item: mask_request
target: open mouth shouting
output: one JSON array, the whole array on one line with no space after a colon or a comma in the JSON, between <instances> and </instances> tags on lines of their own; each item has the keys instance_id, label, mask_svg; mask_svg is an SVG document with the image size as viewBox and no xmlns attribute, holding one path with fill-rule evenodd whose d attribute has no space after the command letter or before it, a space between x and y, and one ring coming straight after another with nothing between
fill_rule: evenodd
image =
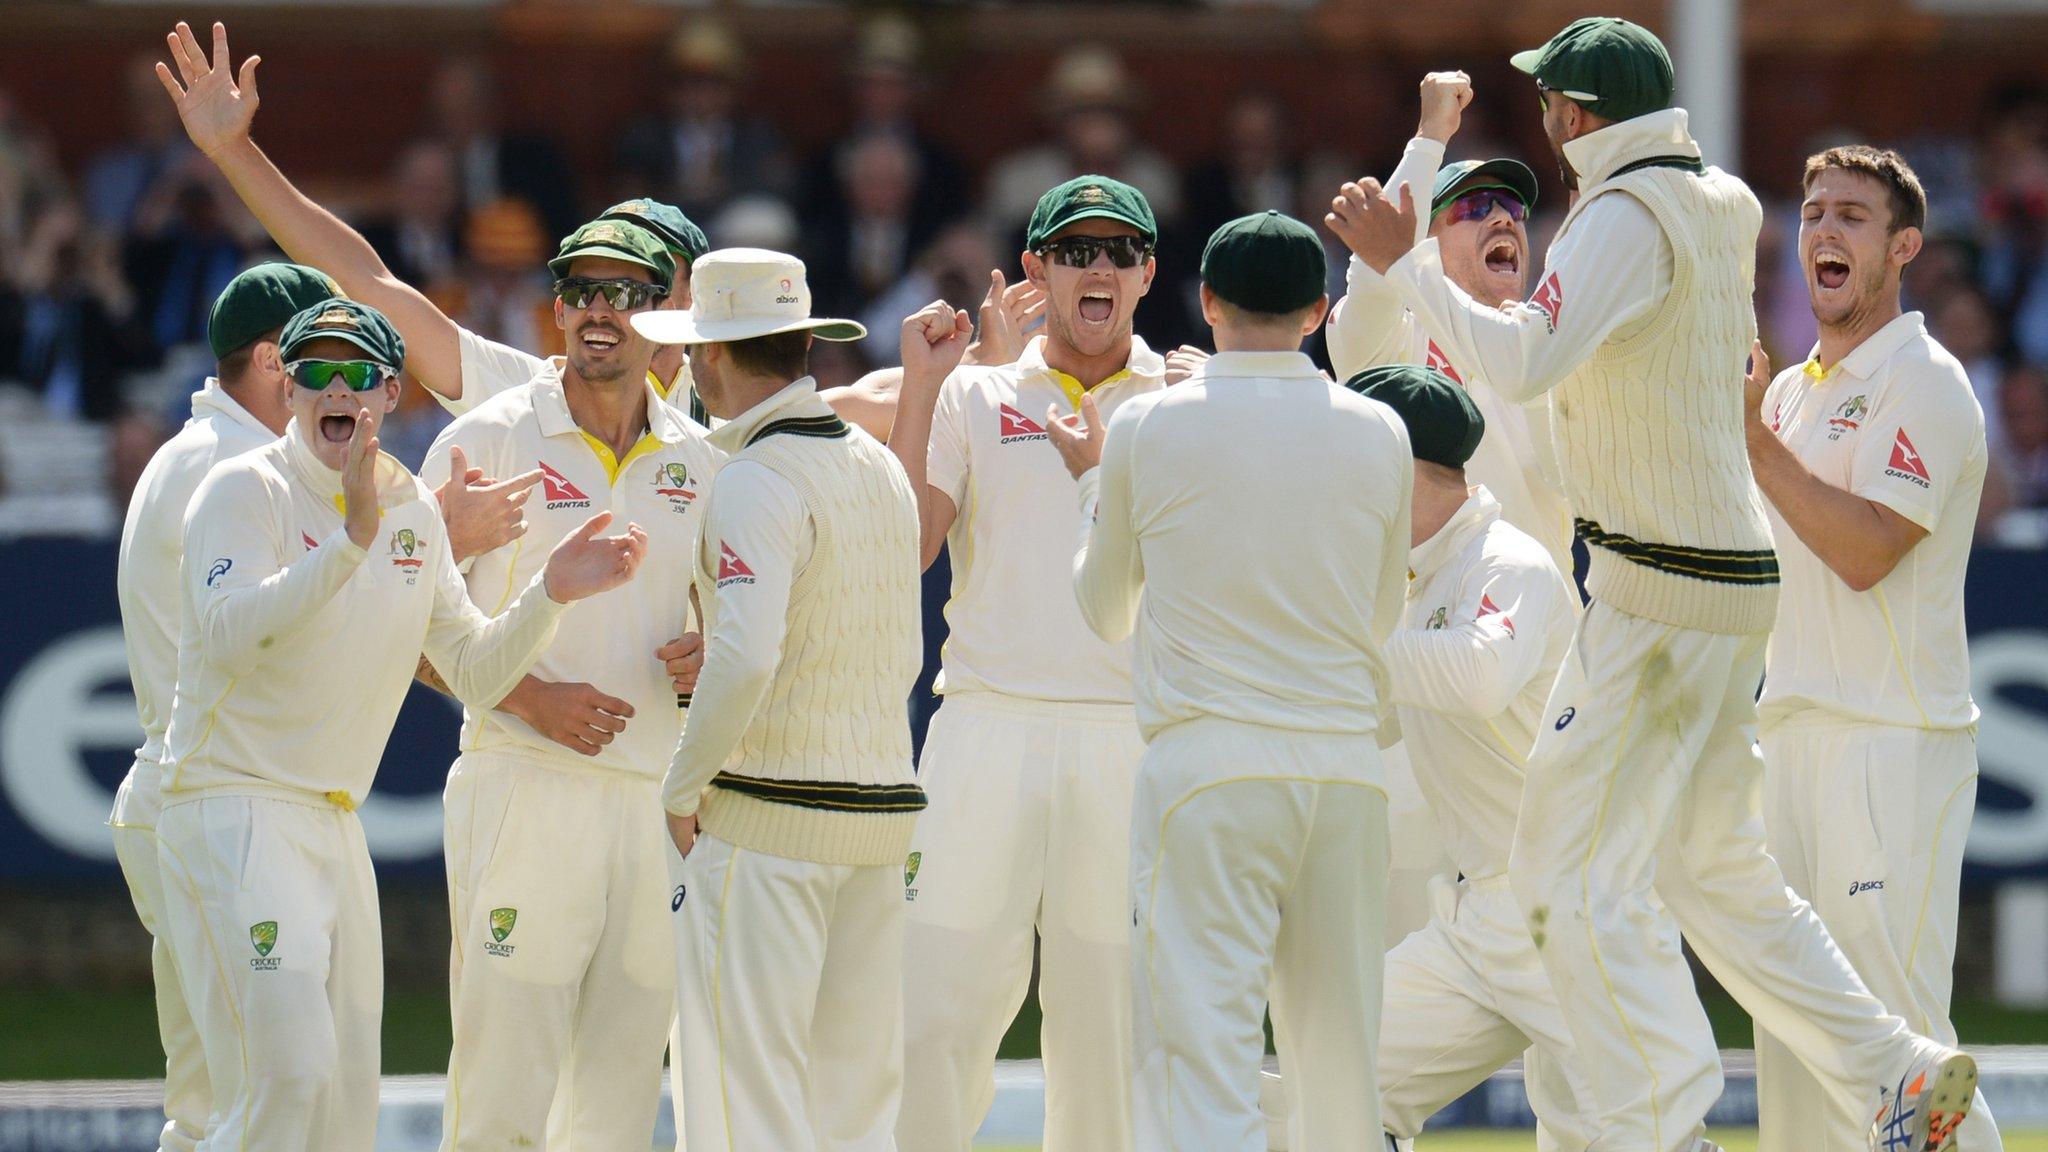
<instances>
[{"instance_id":1,"label":"open mouth shouting","mask_svg":"<svg viewBox=\"0 0 2048 1152\"><path fill-rule=\"evenodd\" d=\"M1106 289L1092 289L1083 292L1078 303L1078 310L1081 321L1089 325L1109 325L1114 312L1114 298L1112 293Z\"/></svg>"},{"instance_id":2,"label":"open mouth shouting","mask_svg":"<svg viewBox=\"0 0 2048 1152\"><path fill-rule=\"evenodd\" d=\"M1817 250L1813 257L1813 275L1815 284L1822 290L1833 292L1845 286L1851 274L1851 266L1845 255L1831 250Z\"/></svg>"},{"instance_id":3,"label":"open mouth shouting","mask_svg":"<svg viewBox=\"0 0 2048 1152\"><path fill-rule=\"evenodd\" d=\"M1490 273L1519 276L1521 255L1519 247L1511 236L1500 236L1488 243L1484 252L1484 263Z\"/></svg>"},{"instance_id":4,"label":"open mouth shouting","mask_svg":"<svg viewBox=\"0 0 2048 1152\"><path fill-rule=\"evenodd\" d=\"M354 432L358 416L353 412L322 412L318 419L318 433L322 441L331 445L345 446L349 443Z\"/></svg>"}]
</instances>

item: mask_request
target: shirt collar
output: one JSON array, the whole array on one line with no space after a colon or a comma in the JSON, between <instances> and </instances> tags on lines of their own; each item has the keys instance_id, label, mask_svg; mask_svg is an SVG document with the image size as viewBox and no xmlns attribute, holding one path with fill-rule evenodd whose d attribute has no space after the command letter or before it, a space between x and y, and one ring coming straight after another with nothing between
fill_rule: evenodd
<instances>
[{"instance_id":1,"label":"shirt collar","mask_svg":"<svg viewBox=\"0 0 2048 1152\"><path fill-rule=\"evenodd\" d=\"M217 413L238 424L269 434L271 430L228 393L217 377L208 377L200 390L194 393L191 399L191 418L198 419L209 413Z\"/></svg>"},{"instance_id":2,"label":"shirt collar","mask_svg":"<svg viewBox=\"0 0 2048 1152\"><path fill-rule=\"evenodd\" d=\"M1655 157L1672 156L1695 160L1701 159L1701 150L1689 133L1687 112L1681 108L1670 108L1612 124L1577 138L1563 145L1565 157L1578 176L1581 189L1591 189L1629 163Z\"/></svg>"},{"instance_id":3,"label":"shirt collar","mask_svg":"<svg viewBox=\"0 0 2048 1152\"><path fill-rule=\"evenodd\" d=\"M1416 581L1427 580L1447 561L1461 552L1472 539L1500 516L1500 504L1483 485L1474 488L1468 498L1435 534L1410 550L1410 567Z\"/></svg>"},{"instance_id":4,"label":"shirt collar","mask_svg":"<svg viewBox=\"0 0 2048 1152\"><path fill-rule=\"evenodd\" d=\"M1216 353L1205 362L1199 374L1201 378L1232 377L1313 378L1328 384L1328 380L1307 355L1298 351L1227 351Z\"/></svg>"},{"instance_id":5,"label":"shirt collar","mask_svg":"<svg viewBox=\"0 0 2048 1152\"><path fill-rule=\"evenodd\" d=\"M708 438L713 445L729 453L737 453L761 427L777 418L835 415L830 406L819 396L814 378L806 376L791 383L712 432Z\"/></svg>"},{"instance_id":6,"label":"shirt collar","mask_svg":"<svg viewBox=\"0 0 2048 1152\"><path fill-rule=\"evenodd\" d=\"M539 374L531 383L533 405L538 425L543 436L581 435L584 431L571 415L559 364ZM684 439L685 423L663 398L650 377L643 383L647 394L647 432L663 443L674 443Z\"/></svg>"},{"instance_id":7,"label":"shirt collar","mask_svg":"<svg viewBox=\"0 0 2048 1152\"><path fill-rule=\"evenodd\" d=\"M1078 411L1080 396L1091 391L1100 401L1127 384L1147 388L1163 385L1165 374L1164 357L1149 348L1142 338L1134 335L1125 368L1096 385L1094 389L1084 389L1076 378L1049 365L1044 358L1045 335L1030 339L1015 366L1023 378L1038 376L1052 382L1066 394L1071 407Z\"/></svg>"},{"instance_id":8,"label":"shirt collar","mask_svg":"<svg viewBox=\"0 0 2048 1152\"><path fill-rule=\"evenodd\" d=\"M1913 311L1903 313L1865 339L1832 368L1823 369L1819 363L1819 345L1815 345L1804 367L1808 375L1823 381L1831 379L1840 371L1861 380L1868 380L1896 353L1910 341L1925 334L1923 313Z\"/></svg>"}]
</instances>

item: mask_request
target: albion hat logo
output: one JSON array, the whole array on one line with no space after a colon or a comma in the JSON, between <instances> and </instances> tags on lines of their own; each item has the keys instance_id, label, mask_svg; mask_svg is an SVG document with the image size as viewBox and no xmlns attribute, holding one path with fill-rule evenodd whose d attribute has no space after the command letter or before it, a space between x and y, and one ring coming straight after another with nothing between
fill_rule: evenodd
<instances>
[{"instance_id":1,"label":"albion hat logo","mask_svg":"<svg viewBox=\"0 0 2048 1152\"><path fill-rule=\"evenodd\" d=\"M313 328L345 328L351 330L360 330L360 324L356 316L346 308L335 307L324 311L313 321Z\"/></svg>"},{"instance_id":2,"label":"albion hat logo","mask_svg":"<svg viewBox=\"0 0 2048 1152\"><path fill-rule=\"evenodd\" d=\"M1082 187L1075 192L1075 199L1082 204L1098 204L1107 203L1109 196L1107 190L1100 186L1091 184Z\"/></svg>"}]
</instances>

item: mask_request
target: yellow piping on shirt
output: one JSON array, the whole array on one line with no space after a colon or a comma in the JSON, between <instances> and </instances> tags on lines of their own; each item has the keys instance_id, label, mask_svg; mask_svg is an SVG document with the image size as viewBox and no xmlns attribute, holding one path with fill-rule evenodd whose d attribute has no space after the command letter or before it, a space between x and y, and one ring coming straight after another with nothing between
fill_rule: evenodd
<instances>
[{"instance_id":1,"label":"yellow piping on shirt","mask_svg":"<svg viewBox=\"0 0 2048 1152\"><path fill-rule=\"evenodd\" d=\"M1930 720L1917 695L1910 669L1905 659L1888 604L1881 587L1874 587L1870 590L1875 596L1885 622L1892 649L1894 659L1909 697L1920 716L1920 728L1925 731L1931 728Z\"/></svg>"},{"instance_id":2,"label":"yellow piping on shirt","mask_svg":"<svg viewBox=\"0 0 2048 1152\"><path fill-rule=\"evenodd\" d=\"M592 449L606 470L609 484L615 486L619 477L627 467L637 459L660 450L663 445L662 441L650 431L643 434L639 441L632 446L623 459L617 457L609 445L587 431L579 430L582 437Z\"/></svg>"}]
</instances>

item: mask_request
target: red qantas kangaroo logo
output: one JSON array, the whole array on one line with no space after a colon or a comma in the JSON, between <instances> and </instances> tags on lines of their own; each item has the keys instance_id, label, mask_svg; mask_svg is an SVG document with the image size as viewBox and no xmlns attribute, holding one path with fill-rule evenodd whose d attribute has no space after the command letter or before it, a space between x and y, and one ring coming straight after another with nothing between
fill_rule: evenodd
<instances>
[{"instance_id":1,"label":"red qantas kangaroo logo","mask_svg":"<svg viewBox=\"0 0 2048 1152\"><path fill-rule=\"evenodd\" d=\"M1049 439L1045 429L1008 404L1000 404L999 409L1000 428L999 443L1006 444L1034 440L1044 440Z\"/></svg>"},{"instance_id":2,"label":"red qantas kangaroo logo","mask_svg":"<svg viewBox=\"0 0 2048 1152\"><path fill-rule=\"evenodd\" d=\"M537 463L542 475L545 505L548 509L563 508L590 507L590 499L563 475L543 461Z\"/></svg>"},{"instance_id":3,"label":"red qantas kangaroo logo","mask_svg":"<svg viewBox=\"0 0 2048 1152\"><path fill-rule=\"evenodd\" d=\"M1904 429L1900 428L1896 435L1887 470L1888 475L1909 480L1924 488L1930 487L1931 478L1920 455L1915 448Z\"/></svg>"},{"instance_id":4,"label":"red qantas kangaroo logo","mask_svg":"<svg viewBox=\"0 0 2048 1152\"><path fill-rule=\"evenodd\" d=\"M716 582L718 587L723 588L732 583L753 583L755 578L750 568L729 545L721 541L720 562Z\"/></svg>"}]
</instances>

